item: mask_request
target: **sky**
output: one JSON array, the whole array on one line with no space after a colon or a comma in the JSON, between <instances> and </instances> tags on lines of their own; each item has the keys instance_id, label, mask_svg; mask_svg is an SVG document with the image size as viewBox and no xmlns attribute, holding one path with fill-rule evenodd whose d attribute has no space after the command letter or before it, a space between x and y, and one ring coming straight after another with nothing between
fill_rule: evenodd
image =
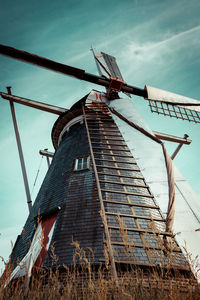
<instances>
[{"instance_id":1,"label":"sky","mask_svg":"<svg viewBox=\"0 0 200 300\"><path fill-rule=\"evenodd\" d=\"M137 0L111 1L83 0L31 1L19 0L14 2L10 0L5 1L0 0L0 43L40 55L56 61L84 69L89 73L97 74L97 69L90 50L91 45L100 50L115 56L126 83L142 88L146 84L196 99L200 99L200 0L167 0L163 1L155 0ZM8 100L0 99L0 213L0 256L7 260L17 236L21 231L28 215L25 193ZM101 87L5 57L0 56L0 91L6 92L6 86L12 86L12 93L19 96L68 108L92 89L103 90ZM46 160L39 155L39 150L47 147L50 151L54 151L51 139L51 129L57 118L55 115L17 104L15 104L17 118L25 160L29 184L33 203L47 170ZM176 165L193 188L196 193L200 196L200 125L153 114L149 110L148 103L139 97L133 96L132 100L137 109L153 130L183 137L186 132L192 141L190 146L184 145L174 161ZM165 143L170 155L177 148L175 143ZM34 182L39 169L39 173L34 187ZM0 269L4 268L1 261Z\"/></svg>"}]
</instances>

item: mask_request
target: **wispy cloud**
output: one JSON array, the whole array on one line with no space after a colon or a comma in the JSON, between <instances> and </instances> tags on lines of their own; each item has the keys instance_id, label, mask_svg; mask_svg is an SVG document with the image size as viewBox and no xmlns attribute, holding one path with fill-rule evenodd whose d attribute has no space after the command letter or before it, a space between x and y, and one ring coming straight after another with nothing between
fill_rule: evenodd
<instances>
[{"instance_id":1,"label":"wispy cloud","mask_svg":"<svg viewBox=\"0 0 200 300\"><path fill-rule=\"evenodd\" d=\"M179 65L183 68L185 64L190 64L197 60L199 55L199 50L200 40L196 38L200 32L200 25L178 33L171 32L167 32L167 37L163 36L161 40L157 41L145 41L141 42L137 41L130 41L125 48L121 50L120 57L120 62L124 71L126 78L135 77L135 72L137 72L137 78L138 82L144 79L148 80L153 78L154 76L158 77L160 72L163 74L170 74L170 70L174 69Z\"/></svg>"},{"instance_id":2,"label":"wispy cloud","mask_svg":"<svg viewBox=\"0 0 200 300\"><path fill-rule=\"evenodd\" d=\"M198 26L191 29L175 34L172 32L171 36L167 38L157 42L151 42L137 43L133 41L128 44L126 49L124 51L124 56L127 56L128 52L130 56L130 59L133 55L134 57L135 58L145 60L150 57L150 59L153 55L155 57L158 53L159 52L161 57L164 53L160 51L162 50L166 53L167 51L174 52L178 49L182 48L183 47L190 47L193 45L200 45L200 40L196 38L199 31L200 33L200 26ZM188 42L190 42L190 43L188 46ZM144 57L144 53L145 51L145 55Z\"/></svg>"},{"instance_id":3,"label":"wispy cloud","mask_svg":"<svg viewBox=\"0 0 200 300\"><path fill-rule=\"evenodd\" d=\"M158 46L167 44L175 41L175 42L179 41L178 42L182 40L183 41L189 37L191 37L192 34L198 34L199 31L200 33L200 25L195 27L194 27L190 29L184 31L177 34L172 35L172 36L167 39L164 40L159 43L155 44ZM196 43L200 43L199 39L196 39L196 35L195 37L195 41Z\"/></svg>"}]
</instances>

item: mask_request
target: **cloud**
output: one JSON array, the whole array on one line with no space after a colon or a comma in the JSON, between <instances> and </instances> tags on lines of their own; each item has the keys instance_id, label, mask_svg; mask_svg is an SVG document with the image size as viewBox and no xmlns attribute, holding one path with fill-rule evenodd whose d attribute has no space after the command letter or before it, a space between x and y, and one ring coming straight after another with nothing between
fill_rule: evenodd
<instances>
[{"instance_id":1,"label":"cloud","mask_svg":"<svg viewBox=\"0 0 200 300\"><path fill-rule=\"evenodd\" d=\"M160 58L164 59L165 55L170 52L175 53L181 49L186 48L188 48L188 42L190 46L191 47L196 45L199 46L200 42L196 37L197 37L198 31L200 34L200 26L198 26L191 29L175 34L172 33L170 37L157 42L150 42L138 43L133 41L129 43L123 53L123 56L133 60L145 62L143 61L149 61L156 58L157 59L160 57ZM156 64L157 63L159 62L156 60Z\"/></svg>"}]
</instances>

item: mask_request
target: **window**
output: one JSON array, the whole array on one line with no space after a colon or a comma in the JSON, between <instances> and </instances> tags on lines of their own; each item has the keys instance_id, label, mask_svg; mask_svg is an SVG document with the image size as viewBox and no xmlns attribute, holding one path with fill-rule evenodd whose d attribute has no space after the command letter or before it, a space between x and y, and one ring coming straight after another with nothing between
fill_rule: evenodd
<instances>
[{"instance_id":1,"label":"window","mask_svg":"<svg viewBox=\"0 0 200 300\"><path fill-rule=\"evenodd\" d=\"M78 158L75 160L75 165L74 170L77 171L87 169L89 168L89 155L88 157L84 157Z\"/></svg>"}]
</instances>

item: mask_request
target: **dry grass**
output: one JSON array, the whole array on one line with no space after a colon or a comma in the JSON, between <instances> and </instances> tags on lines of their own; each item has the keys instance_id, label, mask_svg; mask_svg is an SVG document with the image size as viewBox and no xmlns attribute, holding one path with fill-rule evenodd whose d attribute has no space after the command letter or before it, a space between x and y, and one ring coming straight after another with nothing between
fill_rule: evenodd
<instances>
[{"instance_id":1,"label":"dry grass","mask_svg":"<svg viewBox=\"0 0 200 300\"><path fill-rule=\"evenodd\" d=\"M0 300L7 299L14 299L18 300L27 299L63 299L70 300L81 299L108 300L113 299L126 300L166 300L179 300L200 299L200 288L197 284L195 287L193 277L186 279L181 274L162 276L155 269L148 273L138 268L134 268L128 272L122 272L117 281L113 279L109 265L102 266L95 270L93 262L94 259L92 249L90 249L89 254L86 258L86 253L80 246L78 242L73 242L74 250L73 268L63 265L62 271L49 269L41 270L36 273L30 278L26 276L17 281L13 281L5 287L5 284L11 273L11 268L7 266L6 271L2 277L0 283ZM55 261L58 258L54 257Z\"/></svg>"},{"instance_id":2,"label":"dry grass","mask_svg":"<svg viewBox=\"0 0 200 300\"><path fill-rule=\"evenodd\" d=\"M112 300L110 299L128 300L200 300L200 287L194 279L193 275L189 278L185 276L177 271L172 274L165 265L165 272L163 268L147 270L134 266L127 271L118 271L118 280L113 278L109 262L108 247L106 243L104 250L105 261L103 265L98 267L94 265L94 252L88 247L87 252L81 248L77 241L73 241L74 251L72 266L71 268L63 264L62 269L42 268L34 272L31 278L27 275L19 280L14 280L8 284L12 269L11 265L5 263L5 271L3 275L0 279L0 300L9 299L14 299L18 300L27 299L60 299L73 300L77 299L90 300ZM120 226L120 230L124 246L124 250L128 258L134 251L134 242L129 239L126 228L119 215L118 220ZM58 258L54 253L55 245L51 246L52 265L58 265ZM188 259L195 270L199 271L199 266L196 265L197 260L193 260L189 254ZM158 242L162 242L159 237Z\"/></svg>"}]
</instances>

